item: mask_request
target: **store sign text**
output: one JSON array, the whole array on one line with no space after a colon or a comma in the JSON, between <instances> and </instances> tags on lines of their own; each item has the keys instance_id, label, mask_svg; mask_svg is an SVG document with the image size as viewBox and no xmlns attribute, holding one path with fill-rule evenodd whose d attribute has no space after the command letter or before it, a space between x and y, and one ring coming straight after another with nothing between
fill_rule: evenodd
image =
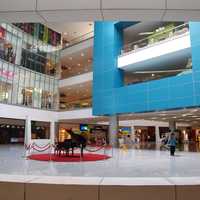
<instances>
[{"instance_id":1,"label":"store sign text","mask_svg":"<svg viewBox=\"0 0 200 200\"><path fill-rule=\"evenodd\" d=\"M0 70L0 76L7 79L13 79L14 77L14 72L13 72L6 70Z\"/></svg>"}]
</instances>

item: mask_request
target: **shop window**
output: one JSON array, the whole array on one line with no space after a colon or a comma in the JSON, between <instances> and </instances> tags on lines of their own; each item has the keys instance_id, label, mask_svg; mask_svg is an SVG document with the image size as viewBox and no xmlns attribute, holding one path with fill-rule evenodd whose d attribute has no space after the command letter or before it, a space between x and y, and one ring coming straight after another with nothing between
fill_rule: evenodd
<instances>
[{"instance_id":1,"label":"shop window","mask_svg":"<svg viewBox=\"0 0 200 200\"><path fill-rule=\"evenodd\" d=\"M45 122L35 121L31 121L31 138L34 139L50 139L50 122Z\"/></svg>"}]
</instances>

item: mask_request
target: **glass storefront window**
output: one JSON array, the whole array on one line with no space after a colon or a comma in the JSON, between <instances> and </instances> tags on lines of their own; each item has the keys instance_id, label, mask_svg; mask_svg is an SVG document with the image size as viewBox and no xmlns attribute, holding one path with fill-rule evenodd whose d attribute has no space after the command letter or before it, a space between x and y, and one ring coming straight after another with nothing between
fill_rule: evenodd
<instances>
[{"instance_id":1,"label":"glass storefront window","mask_svg":"<svg viewBox=\"0 0 200 200\"><path fill-rule=\"evenodd\" d=\"M50 139L50 122L33 121L31 121L31 122L31 138L34 139Z\"/></svg>"},{"instance_id":2,"label":"glass storefront window","mask_svg":"<svg viewBox=\"0 0 200 200\"><path fill-rule=\"evenodd\" d=\"M2 23L0 25L0 103L9 103L32 107L36 108L49 109L57 109L55 102L59 102L54 98L58 98L58 80L56 77L56 71L59 61L59 56L60 54L59 49L56 44L53 46L49 43L45 43L44 41L40 41L39 38L34 38L34 36L24 32L20 29L10 24Z\"/></svg>"}]
</instances>

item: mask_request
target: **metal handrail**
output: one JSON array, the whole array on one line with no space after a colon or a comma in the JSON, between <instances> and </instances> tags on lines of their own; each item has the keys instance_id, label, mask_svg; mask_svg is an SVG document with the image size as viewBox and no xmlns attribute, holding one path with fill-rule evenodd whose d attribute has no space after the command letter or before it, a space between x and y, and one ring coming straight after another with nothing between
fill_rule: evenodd
<instances>
[{"instance_id":1,"label":"metal handrail","mask_svg":"<svg viewBox=\"0 0 200 200\"><path fill-rule=\"evenodd\" d=\"M164 40L175 36L180 35L189 31L189 24L187 23L185 23L167 30L161 32L154 35L151 35L142 39L128 44L123 47L121 54L122 55L126 54L128 52L133 51L144 48L145 47L151 44L155 44L158 42L153 42L149 43L150 38L151 39L155 39L155 38L163 35L163 36L169 33L168 37L164 38ZM183 33L183 31L185 27L185 31Z\"/></svg>"}]
</instances>

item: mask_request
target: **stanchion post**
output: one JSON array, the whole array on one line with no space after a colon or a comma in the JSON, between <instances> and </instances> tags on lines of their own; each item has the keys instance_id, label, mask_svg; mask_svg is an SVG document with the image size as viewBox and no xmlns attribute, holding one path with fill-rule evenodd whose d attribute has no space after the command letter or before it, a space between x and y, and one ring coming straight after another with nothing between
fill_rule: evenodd
<instances>
[{"instance_id":1,"label":"stanchion post","mask_svg":"<svg viewBox=\"0 0 200 200\"><path fill-rule=\"evenodd\" d=\"M50 144L50 149L49 147L50 155L50 162L53 160L51 160L52 148L52 144Z\"/></svg>"},{"instance_id":2,"label":"stanchion post","mask_svg":"<svg viewBox=\"0 0 200 200\"><path fill-rule=\"evenodd\" d=\"M112 151L112 158L113 156L113 152L114 148L113 150L113 145L111 145Z\"/></svg>"}]
</instances>

